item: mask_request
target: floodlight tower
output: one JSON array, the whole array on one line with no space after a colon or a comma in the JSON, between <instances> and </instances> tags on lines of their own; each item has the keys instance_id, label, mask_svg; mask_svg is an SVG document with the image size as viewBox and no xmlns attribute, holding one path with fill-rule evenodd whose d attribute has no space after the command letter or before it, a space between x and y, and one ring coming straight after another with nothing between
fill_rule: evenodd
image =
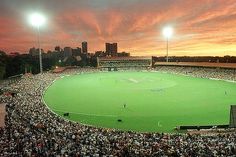
<instances>
[{"instance_id":1,"label":"floodlight tower","mask_svg":"<svg viewBox=\"0 0 236 157\"><path fill-rule=\"evenodd\" d=\"M166 48L166 62L168 62L168 56L169 42L169 38L172 36L173 32L173 31L172 27L168 26L163 29L163 34L166 39L167 43Z\"/></svg>"},{"instance_id":2,"label":"floodlight tower","mask_svg":"<svg viewBox=\"0 0 236 157\"><path fill-rule=\"evenodd\" d=\"M44 25L45 21L46 21L45 17L41 14L37 13L34 13L29 16L29 21L31 24L33 26L37 28L37 39L38 41L39 55L40 71L41 75L43 70L42 63L42 56L40 44L40 26Z\"/></svg>"}]
</instances>

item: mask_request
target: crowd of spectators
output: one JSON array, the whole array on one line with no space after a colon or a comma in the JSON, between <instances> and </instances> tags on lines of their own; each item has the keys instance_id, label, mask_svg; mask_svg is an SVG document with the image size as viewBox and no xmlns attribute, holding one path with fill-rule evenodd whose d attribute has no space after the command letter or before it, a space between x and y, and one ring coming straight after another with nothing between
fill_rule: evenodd
<instances>
[{"instance_id":1,"label":"crowd of spectators","mask_svg":"<svg viewBox=\"0 0 236 157\"><path fill-rule=\"evenodd\" d=\"M0 156L7 156L28 157L32 156L39 157L43 156L47 157L76 156L133 156L184 156L188 157L197 156L235 156L236 152L236 134L231 132L227 132L216 134L207 135L197 134L177 134L149 133L126 132L113 129L98 128L68 121L50 111L42 101L42 96L44 91L55 79L59 78L63 75L68 75L85 73L90 72L99 72L96 69L85 68L81 69L72 69L65 71L61 74L43 73L43 74L23 76L22 78L3 87L3 90L7 90L17 93L13 96L2 94L0 97L0 102L6 103L6 110L7 114L5 118L5 128L0 128ZM178 73L185 70L175 69L174 72ZM190 69L186 69L187 74L194 71ZM157 69L164 71L164 67ZM167 71L171 71L168 67Z\"/></svg>"},{"instance_id":2,"label":"crowd of spectators","mask_svg":"<svg viewBox=\"0 0 236 157\"><path fill-rule=\"evenodd\" d=\"M142 59L144 60L138 59L136 60L134 59L130 60L112 60L106 61L108 60L102 61L102 59L99 63L99 67L116 67L120 68L123 67L121 68L130 67L150 67L151 65L151 60L147 59Z\"/></svg>"},{"instance_id":3,"label":"crowd of spectators","mask_svg":"<svg viewBox=\"0 0 236 157\"><path fill-rule=\"evenodd\" d=\"M228 69L218 68L214 68L192 67L174 66L157 66L155 69L155 70L165 72L177 74L181 74L186 75L203 78L208 78L224 80L231 81L236 81L236 69Z\"/></svg>"}]
</instances>

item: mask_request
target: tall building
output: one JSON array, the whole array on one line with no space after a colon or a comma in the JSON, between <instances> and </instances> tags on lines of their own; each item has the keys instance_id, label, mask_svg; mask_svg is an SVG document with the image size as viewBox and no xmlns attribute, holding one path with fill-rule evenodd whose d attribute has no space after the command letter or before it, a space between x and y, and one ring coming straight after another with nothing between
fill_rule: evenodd
<instances>
[{"instance_id":1,"label":"tall building","mask_svg":"<svg viewBox=\"0 0 236 157\"><path fill-rule=\"evenodd\" d=\"M106 54L110 55L110 48L111 50L110 46L111 48L110 43L105 43L105 45L106 51L105 49Z\"/></svg>"},{"instance_id":2,"label":"tall building","mask_svg":"<svg viewBox=\"0 0 236 157\"><path fill-rule=\"evenodd\" d=\"M117 43L113 43L111 49L112 56L116 56L117 54Z\"/></svg>"},{"instance_id":3,"label":"tall building","mask_svg":"<svg viewBox=\"0 0 236 157\"><path fill-rule=\"evenodd\" d=\"M105 44L106 48L106 53L111 56L117 56L117 50L118 52L117 48L118 49L117 47L117 43L107 43Z\"/></svg>"},{"instance_id":4,"label":"tall building","mask_svg":"<svg viewBox=\"0 0 236 157\"><path fill-rule=\"evenodd\" d=\"M77 56L81 55L81 48L79 47L75 48L77 49L72 49L72 54L73 56Z\"/></svg>"},{"instance_id":5,"label":"tall building","mask_svg":"<svg viewBox=\"0 0 236 157\"><path fill-rule=\"evenodd\" d=\"M38 55L38 54L35 47L31 48L30 47L29 54L32 56L34 56Z\"/></svg>"},{"instance_id":6,"label":"tall building","mask_svg":"<svg viewBox=\"0 0 236 157\"><path fill-rule=\"evenodd\" d=\"M64 57L68 57L72 56L72 48L70 47L65 47L64 50Z\"/></svg>"},{"instance_id":7,"label":"tall building","mask_svg":"<svg viewBox=\"0 0 236 157\"><path fill-rule=\"evenodd\" d=\"M85 41L83 42L82 43L82 53L87 54L88 52L87 46L87 42Z\"/></svg>"},{"instance_id":8,"label":"tall building","mask_svg":"<svg viewBox=\"0 0 236 157\"><path fill-rule=\"evenodd\" d=\"M29 53L31 56L38 56L39 54L39 49L37 47L37 50L34 46L33 48L30 48ZM44 50L42 48L41 51L42 55L44 52Z\"/></svg>"}]
</instances>

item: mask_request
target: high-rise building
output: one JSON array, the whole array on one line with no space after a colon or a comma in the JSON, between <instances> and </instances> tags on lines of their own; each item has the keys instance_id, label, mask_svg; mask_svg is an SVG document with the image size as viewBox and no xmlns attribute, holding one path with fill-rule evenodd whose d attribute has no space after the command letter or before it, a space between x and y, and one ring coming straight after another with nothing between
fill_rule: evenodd
<instances>
[{"instance_id":1,"label":"high-rise building","mask_svg":"<svg viewBox=\"0 0 236 157\"><path fill-rule=\"evenodd\" d=\"M35 47L31 48L30 47L29 54L32 56L34 56L38 55L38 54Z\"/></svg>"},{"instance_id":2,"label":"high-rise building","mask_svg":"<svg viewBox=\"0 0 236 157\"><path fill-rule=\"evenodd\" d=\"M33 47L34 48L30 48L29 53L31 56L38 56L39 54L39 49L37 47L37 49ZM42 55L44 52L44 50L42 48L41 51Z\"/></svg>"},{"instance_id":3,"label":"high-rise building","mask_svg":"<svg viewBox=\"0 0 236 157\"><path fill-rule=\"evenodd\" d=\"M64 50L64 57L68 57L72 56L72 48L70 47L65 47Z\"/></svg>"},{"instance_id":4,"label":"high-rise building","mask_svg":"<svg viewBox=\"0 0 236 157\"><path fill-rule=\"evenodd\" d=\"M117 43L107 43L105 44L106 48L106 53L111 56L117 56L117 50L118 52L117 47Z\"/></svg>"},{"instance_id":5,"label":"high-rise building","mask_svg":"<svg viewBox=\"0 0 236 157\"><path fill-rule=\"evenodd\" d=\"M85 41L83 42L82 43L82 53L87 54L88 52L87 46L87 42Z\"/></svg>"},{"instance_id":6,"label":"high-rise building","mask_svg":"<svg viewBox=\"0 0 236 157\"><path fill-rule=\"evenodd\" d=\"M72 49L72 54L73 56L77 56L81 55L81 48L79 47L75 48L77 49Z\"/></svg>"},{"instance_id":7,"label":"high-rise building","mask_svg":"<svg viewBox=\"0 0 236 157\"><path fill-rule=\"evenodd\" d=\"M110 43L105 43L106 50L105 51L107 55L110 55L111 51L110 53L111 50L111 46Z\"/></svg>"},{"instance_id":8,"label":"high-rise building","mask_svg":"<svg viewBox=\"0 0 236 157\"><path fill-rule=\"evenodd\" d=\"M117 43L113 43L111 49L112 56L116 56L117 54Z\"/></svg>"}]
</instances>

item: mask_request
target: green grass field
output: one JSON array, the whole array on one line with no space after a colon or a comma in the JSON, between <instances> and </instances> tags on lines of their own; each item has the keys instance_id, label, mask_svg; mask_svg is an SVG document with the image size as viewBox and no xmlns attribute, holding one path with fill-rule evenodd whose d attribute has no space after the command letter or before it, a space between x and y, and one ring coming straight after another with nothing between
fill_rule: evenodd
<instances>
[{"instance_id":1,"label":"green grass field","mask_svg":"<svg viewBox=\"0 0 236 157\"><path fill-rule=\"evenodd\" d=\"M129 130L145 132L173 132L174 126L187 125L206 125L229 124L229 119L230 105L236 104L236 84L224 81L212 80L158 72L110 72L108 73L96 73L67 76L54 82L45 92L44 99L49 108L60 115L66 112L71 113L68 119L90 125L109 128L115 128L123 130ZM117 122L119 118L123 122ZM124 108L124 103L127 106Z\"/></svg>"}]
</instances>

